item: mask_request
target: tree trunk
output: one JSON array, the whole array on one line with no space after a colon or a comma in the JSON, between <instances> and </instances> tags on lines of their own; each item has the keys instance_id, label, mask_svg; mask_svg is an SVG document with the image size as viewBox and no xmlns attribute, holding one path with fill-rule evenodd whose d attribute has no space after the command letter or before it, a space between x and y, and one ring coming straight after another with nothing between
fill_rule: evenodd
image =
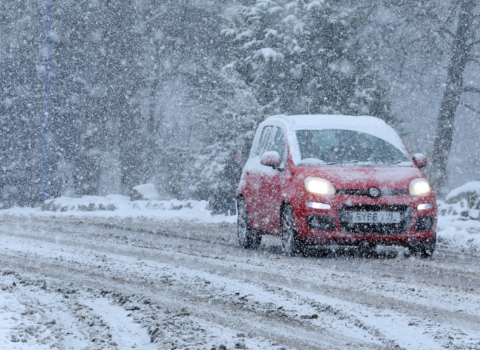
<instances>
[{"instance_id":1,"label":"tree trunk","mask_svg":"<svg viewBox=\"0 0 480 350\"><path fill-rule=\"evenodd\" d=\"M461 97L463 90L463 75L468 61L468 57L473 44L472 36L473 32L472 26L474 18L474 9L478 0L462 0L458 22L458 26L454 38L452 46L452 54L448 69L448 73L445 91L441 105L439 114L434 146L432 161L432 182L438 196L443 198L445 195L447 180L447 162L451 149L454 131L455 116Z\"/></svg>"}]
</instances>

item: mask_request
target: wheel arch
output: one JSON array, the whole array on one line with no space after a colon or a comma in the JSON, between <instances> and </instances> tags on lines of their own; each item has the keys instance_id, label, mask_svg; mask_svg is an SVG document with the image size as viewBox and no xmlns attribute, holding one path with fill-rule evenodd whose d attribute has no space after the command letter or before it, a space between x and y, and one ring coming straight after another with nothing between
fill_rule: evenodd
<instances>
[{"instance_id":1,"label":"wheel arch","mask_svg":"<svg viewBox=\"0 0 480 350\"><path fill-rule=\"evenodd\" d=\"M286 199L282 200L280 208L280 218L281 218L283 211L285 208L286 207L289 205L291 206L290 202Z\"/></svg>"},{"instance_id":2,"label":"wheel arch","mask_svg":"<svg viewBox=\"0 0 480 350\"><path fill-rule=\"evenodd\" d=\"M247 203L245 198L243 194L241 192L239 195L238 193L236 197L237 207L237 212L238 210L238 202L242 200L244 201L246 206L247 206ZM248 212L248 207L247 210Z\"/></svg>"}]
</instances>

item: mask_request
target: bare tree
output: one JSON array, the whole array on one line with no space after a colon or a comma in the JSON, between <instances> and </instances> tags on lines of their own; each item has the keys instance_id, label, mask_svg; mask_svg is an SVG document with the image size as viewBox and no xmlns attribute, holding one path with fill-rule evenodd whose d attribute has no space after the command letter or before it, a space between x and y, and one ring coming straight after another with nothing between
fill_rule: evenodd
<instances>
[{"instance_id":1,"label":"bare tree","mask_svg":"<svg viewBox=\"0 0 480 350\"><path fill-rule=\"evenodd\" d=\"M445 196L445 187L447 180L447 162L452 146L452 142L455 129L455 116L463 94L465 92L480 92L479 88L464 86L464 74L468 64L478 59L472 55L474 46L480 43L480 39L478 23L479 15L475 13L477 4L477 0L461 0L459 4L457 27L455 33L453 33L453 41L451 45L451 57L449 62L447 79L439 114L433 152L432 163L432 177L433 185L440 196Z\"/></svg>"},{"instance_id":2,"label":"bare tree","mask_svg":"<svg viewBox=\"0 0 480 350\"><path fill-rule=\"evenodd\" d=\"M421 109L415 111L412 121L425 125L424 119L431 121L436 120L438 125L434 137L433 144L429 144L429 135L424 133L419 141L413 142L432 155L431 165L427 170L437 193L441 197L445 195L448 171L447 164L455 134L455 119L460 115L457 109L462 106L471 111L480 113L480 107L475 106L468 94L480 94L480 86L473 86L472 82L464 84L464 76L470 73L476 74L480 65L480 20L478 0L438 0L421 2L408 0L378 0L359 2L358 9L370 17L370 25L365 28L362 45L371 55L378 69L392 81L392 93L396 95L394 103L410 107L406 101L419 100L419 96L430 101L421 104L422 108L439 105L439 114ZM424 92L426 95L417 95L409 100L405 92ZM406 132L411 132L412 128L407 128Z\"/></svg>"}]
</instances>

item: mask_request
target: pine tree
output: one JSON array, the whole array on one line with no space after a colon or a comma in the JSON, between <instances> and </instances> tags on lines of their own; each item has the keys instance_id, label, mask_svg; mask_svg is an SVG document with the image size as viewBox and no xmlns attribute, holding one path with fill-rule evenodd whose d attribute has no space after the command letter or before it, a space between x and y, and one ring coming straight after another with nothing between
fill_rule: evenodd
<instances>
[{"instance_id":1,"label":"pine tree","mask_svg":"<svg viewBox=\"0 0 480 350\"><path fill-rule=\"evenodd\" d=\"M234 57L232 65L248 86L252 88L265 115L278 113L293 114L337 113L355 115L374 115L393 122L387 97L385 84L373 70L367 58L362 52L356 37L363 20L350 9L348 1L266 0L257 0L252 6L239 6L229 20L224 33L231 41L234 46Z\"/></svg>"},{"instance_id":2,"label":"pine tree","mask_svg":"<svg viewBox=\"0 0 480 350\"><path fill-rule=\"evenodd\" d=\"M249 87L239 78L238 74L227 67L217 77L212 96L214 108L211 112L196 116L197 120L202 127L200 140L205 146L195 153L196 161L195 168L199 170L195 192L196 196L200 198L206 198L214 191L221 189L232 194L238 184L238 172L231 168L241 167L248 156L252 140L259 123L263 119L256 99ZM239 155L242 159L238 159Z\"/></svg>"}]
</instances>

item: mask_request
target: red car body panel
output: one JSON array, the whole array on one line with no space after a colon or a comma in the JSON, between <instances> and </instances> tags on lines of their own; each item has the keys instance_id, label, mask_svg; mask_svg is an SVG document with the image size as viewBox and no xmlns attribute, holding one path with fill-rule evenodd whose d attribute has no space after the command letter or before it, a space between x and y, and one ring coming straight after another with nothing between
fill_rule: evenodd
<instances>
[{"instance_id":1,"label":"red car body panel","mask_svg":"<svg viewBox=\"0 0 480 350\"><path fill-rule=\"evenodd\" d=\"M363 242L388 245L410 245L419 242L425 242L435 238L437 221L437 210L435 197L433 191L424 196L414 196L409 193L409 187L412 180L426 177L418 167L393 166L381 167L337 166L299 166L294 163L289 145L287 140L286 161L283 169L277 170L267 166L253 167L246 165L236 195L243 197L246 203L251 227L263 234L281 235L281 206L286 203L292 205L298 237L306 242L325 244L357 245ZM342 225L339 214L343 206L356 206L354 205L371 206L406 206L411 213L407 229L398 234L357 234L348 232ZM316 177L329 180L337 191L335 195L323 196L308 192L304 182L307 177ZM329 230L311 228L307 222L308 215L317 215L331 217L335 223L335 229ZM364 190L375 187L388 194L375 199L365 195L342 193L342 190ZM427 216L434 216L434 223L430 230L414 230L418 219ZM321 203L330 205L331 209L317 209L307 206L307 202ZM433 204L430 209L418 210L418 204ZM389 195L390 191L396 192Z\"/></svg>"}]
</instances>

